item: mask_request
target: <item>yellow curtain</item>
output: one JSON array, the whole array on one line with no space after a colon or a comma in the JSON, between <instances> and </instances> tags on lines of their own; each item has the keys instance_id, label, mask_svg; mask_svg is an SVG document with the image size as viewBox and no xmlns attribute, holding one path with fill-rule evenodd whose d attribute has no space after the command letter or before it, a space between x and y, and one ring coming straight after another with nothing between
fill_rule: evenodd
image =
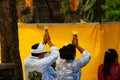
<instances>
[{"instance_id":1,"label":"yellow curtain","mask_svg":"<svg viewBox=\"0 0 120 80\"><path fill-rule=\"evenodd\" d=\"M82 75L81 80L97 80L97 74L98 66L103 63L104 56L104 52L109 48L113 48L117 50L118 53L120 53L120 27L119 28L120 24L119 23L105 24L40 24L42 25L34 24L23 24L19 23L19 30L18 28L19 34L19 41L20 55L22 60L22 64L24 65L24 61L27 56L30 55L30 51L31 47L34 43L37 43L42 42L44 31L44 26L48 26L49 34L50 32L51 39L55 46L59 48L66 44L71 43L72 37L72 31L77 29L78 35L79 44L84 48L89 51L92 57L90 62L82 69ZM77 54L76 59L81 58L81 54L77 51ZM45 49L47 52L49 49L48 44ZM119 55L119 63L120 61L120 54ZM24 70L24 67L23 68Z\"/></svg>"}]
</instances>

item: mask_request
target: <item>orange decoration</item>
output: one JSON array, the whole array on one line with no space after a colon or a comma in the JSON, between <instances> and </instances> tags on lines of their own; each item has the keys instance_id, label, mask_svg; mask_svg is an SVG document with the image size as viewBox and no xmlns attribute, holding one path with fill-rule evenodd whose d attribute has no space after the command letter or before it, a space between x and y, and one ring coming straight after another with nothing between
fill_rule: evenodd
<instances>
[{"instance_id":1,"label":"orange decoration","mask_svg":"<svg viewBox=\"0 0 120 80\"><path fill-rule=\"evenodd\" d=\"M31 10L32 8L32 0L26 0L26 6L30 7Z\"/></svg>"},{"instance_id":2,"label":"orange decoration","mask_svg":"<svg viewBox=\"0 0 120 80\"><path fill-rule=\"evenodd\" d=\"M76 11L77 10L79 5L79 1L77 0L71 0L71 9L72 11Z\"/></svg>"}]
</instances>

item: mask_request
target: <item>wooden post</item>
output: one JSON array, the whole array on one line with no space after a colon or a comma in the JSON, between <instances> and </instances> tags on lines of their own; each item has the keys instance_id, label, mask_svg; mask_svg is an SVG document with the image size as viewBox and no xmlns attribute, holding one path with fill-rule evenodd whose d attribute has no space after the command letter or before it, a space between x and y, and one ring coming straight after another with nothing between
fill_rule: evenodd
<instances>
[{"instance_id":1,"label":"wooden post","mask_svg":"<svg viewBox=\"0 0 120 80\"><path fill-rule=\"evenodd\" d=\"M101 0L98 0L98 19L100 25L101 23Z\"/></svg>"}]
</instances>

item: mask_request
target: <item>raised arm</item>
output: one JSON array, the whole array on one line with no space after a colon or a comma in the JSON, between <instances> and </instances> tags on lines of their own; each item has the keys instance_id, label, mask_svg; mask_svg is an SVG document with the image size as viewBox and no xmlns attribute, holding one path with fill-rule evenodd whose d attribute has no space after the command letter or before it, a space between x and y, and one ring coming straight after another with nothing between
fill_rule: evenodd
<instances>
[{"instance_id":1,"label":"raised arm","mask_svg":"<svg viewBox=\"0 0 120 80\"><path fill-rule=\"evenodd\" d=\"M51 40L50 37L47 27L45 30L45 34L43 40L44 43L48 43L49 47L55 46L54 45Z\"/></svg>"},{"instance_id":2,"label":"raised arm","mask_svg":"<svg viewBox=\"0 0 120 80\"><path fill-rule=\"evenodd\" d=\"M78 67L83 67L84 66L90 61L91 57L89 53L87 52L89 51L87 51L79 45L78 41L77 34L73 34L73 38L72 43L78 50L78 51L82 54L83 58L81 58L77 60L76 60Z\"/></svg>"},{"instance_id":3,"label":"raised arm","mask_svg":"<svg viewBox=\"0 0 120 80\"><path fill-rule=\"evenodd\" d=\"M50 36L48 30L45 30L45 33L43 39L43 44L48 44L50 48L50 55L47 57L42 58L44 59L40 59L44 61L42 66L45 68L46 67L50 66L54 63L57 58L59 54L59 52L57 48L55 47L50 38ZM41 60L41 62L42 62L42 61ZM44 62L45 62L45 63L44 64Z\"/></svg>"},{"instance_id":4,"label":"raised arm","mask_svg":"<svg viewBox=\"0 0 120 80\"><path fill-rule=\"evenodd\" d=\"M81 54L84 50L86 49L84 49L79 45L78 41L77 34L73 34L73 38L72 43L79 51Z\"/></svg>"}]
</instances>

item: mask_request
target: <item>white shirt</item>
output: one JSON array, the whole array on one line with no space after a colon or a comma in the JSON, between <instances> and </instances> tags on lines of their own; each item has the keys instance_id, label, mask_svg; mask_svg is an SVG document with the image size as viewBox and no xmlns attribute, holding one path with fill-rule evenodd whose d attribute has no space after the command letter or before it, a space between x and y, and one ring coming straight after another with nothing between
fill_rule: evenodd
<instances>
[{"instance_id":1,"label":"white shirt","mask_svg":"<svg viewBox=\"0 0 120 80\"><path fill-rule=\"evenodd\" d=\"M43 57L45 58L40 59L37 57L31 56L31 55L26 59L24 63L26 75L26 80L29 80L28 77L29 72L34 71L36 71L42 73L42 80L55 80L55 77L56 73L51 66L57 58L59 54L59 53L58 49L54 46L52 46L50 50L51 52L51 54L47 57ZM41 44L41 46L46 46L42 44ZM52 75L51 73L52 71Z\"/></svg>"},{"instance_id":2,"label":"white shirt","mask_svg":"<svg viewBox=\"0 0 120 80\"><path fill-rule=\"evenodd\" d=\"M64 59L62 59L59 57L56 61L56 67L58 74L58 79L61 80L80 80L81 72L81 68L87 64L90 60L91 57L89 53L85 50L84 50L82 54L83 58L82 58L75 60L70 60L68 61Z\"/></svg>"}]
</instances>

